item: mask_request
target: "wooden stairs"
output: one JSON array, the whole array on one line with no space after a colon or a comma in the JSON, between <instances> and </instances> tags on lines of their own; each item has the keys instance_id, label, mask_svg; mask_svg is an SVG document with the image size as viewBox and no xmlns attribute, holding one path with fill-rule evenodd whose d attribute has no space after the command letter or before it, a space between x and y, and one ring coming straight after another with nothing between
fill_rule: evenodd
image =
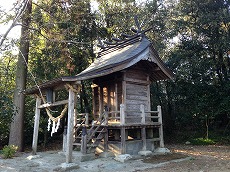
<instances>
[{"instance_id":1,"label":"wooden stairs","mask_svg":"<svg viewBox=\"0 0 230 172\"><path fill-rule=\"evenodd\" d=\"M106 116L105 114L107 113L103 113L98 119L98 120L94 122L90 125L86 124L87 123L86 121L87 117L86 116L82 116L82 117L78 119L78 123L75 125L74 130L75 128L74 135L74 140L73 145L79 149L80 147L81 152L84 154L94 153L99 144L104 141L105 135L107 130L106 127L107 121L105 117Z\"/></svg>"}]
</instances>

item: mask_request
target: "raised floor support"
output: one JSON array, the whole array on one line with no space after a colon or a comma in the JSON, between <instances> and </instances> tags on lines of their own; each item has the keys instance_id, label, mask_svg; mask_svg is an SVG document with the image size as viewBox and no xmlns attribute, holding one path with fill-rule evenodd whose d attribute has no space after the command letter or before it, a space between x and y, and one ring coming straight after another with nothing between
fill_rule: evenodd
<instances>
[{"instance_id":1,"label":"raised floor support","mask_svg":"<svg viewBox=\"0 0 230 172\"><path fill-rule=\"evenodd\" d=\"M122 127L121 130L121 154L125 154L126 152L126 134L125 127Z\"/></svg>"}]
</instances>

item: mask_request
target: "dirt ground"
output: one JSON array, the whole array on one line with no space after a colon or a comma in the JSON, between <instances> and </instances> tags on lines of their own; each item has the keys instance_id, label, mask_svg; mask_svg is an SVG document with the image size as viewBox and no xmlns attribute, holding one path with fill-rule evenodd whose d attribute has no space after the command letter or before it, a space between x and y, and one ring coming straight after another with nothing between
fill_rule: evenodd
<instances>
[{"instance_id":1,"label":"dirt ground","mask_svg":"<svg viewBox=\"0 0 230 172\"><path fill-rule=\"evenodd\" d=\"M168 147L172 152L181 154L183 155L193 157L189 160L178 162L172 162L168 163L161 167L144 170L146 172L164 172L168 171L173 172L230 172L230 146L218 146L214 145L204 146L179 145L168 145Z\"/></svg>"},{"instance_id":2,"label":"dirt ground","mask_svg":"<svg viewBox=\"0 0 230 172\"><path fill-rule=\"evenodd\" d=\"M75 163L79 165L78 169L70 170L68 171L85 172L151 172L165 172L167 171L174 172L230 172L230 146L216 146L214 145L206 146L178 145L166 145L166 147L170 149L172 153L167 155L157 155L145 157L136 157L123 163L115 161L114 158L98 158L92 161L80 162L76 157L74 160ZM4 159L0 158L0 172L49 172L54 171L58 172L60 168L58 167L65 161L65 157L58 154L58 151L50 151L48 152L39 152L40 158L29 160L26 158L31 154L27 153L23 153L12 159Z\"/></svg>"}]
</instances>

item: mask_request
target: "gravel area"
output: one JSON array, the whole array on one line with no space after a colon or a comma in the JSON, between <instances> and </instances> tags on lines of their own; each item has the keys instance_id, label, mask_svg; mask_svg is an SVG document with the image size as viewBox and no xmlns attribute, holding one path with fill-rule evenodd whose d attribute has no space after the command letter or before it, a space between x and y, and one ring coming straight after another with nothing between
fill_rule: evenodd
<instances>
[{"instance_id":1,"label":"gravel area","mask_svg":"<svg viewBox=\"0 0 230 172\"><path fill-rule=\"evenodd\" d=\"M167 155L153 155L146 157L140 157L136 156L132 159L127 161L123 163L116 161L112 157L108 158L98 158L92 161L80 162L77 154L75 155L74 164L79 167L72 170L68 170L66 171L87 172L161 172L165 171L176 172L219 172L217 171L226 172L230 172L230 146L217 146L213 145L209 146L176 145L166 145L166 147L170 149L172 153ZM58 151L49 151L45 152L38 152L39 157L34 159L28 159L30 153L21 153L12 159L4 159L0 158L0 172L39 172L64 171L61 167L65 161L65 157L59 154L58 155Z\"/></svg>"}]
</instances>

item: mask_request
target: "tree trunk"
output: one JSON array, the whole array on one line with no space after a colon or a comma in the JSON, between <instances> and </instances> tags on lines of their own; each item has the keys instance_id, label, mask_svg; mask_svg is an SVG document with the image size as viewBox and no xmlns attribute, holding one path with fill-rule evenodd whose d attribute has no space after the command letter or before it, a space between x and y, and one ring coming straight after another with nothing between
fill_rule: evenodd
<instances>
[{"instance_id":1,"label":"tree trunk","mask_svg":"<svg viewBox=\"0 0 230 172\"><path fill-rule=\"evenodd\" d=\"M29 44L29 32L30 18L32 7L32 0L29 0L27 4L26 10L22 16L22 23L21 34L19 52L17 65L16 76L16 87L14 93L14 108L15 110L10 129L9 144L12 144L18 146L18 151L23 151L24 147L23 145L24 143L24 131L23 133L24 127L25 100L25 96L23 93L26 87L27 70L27 66L26 63L28 62Z\"/></svg>"}]
</instances>

